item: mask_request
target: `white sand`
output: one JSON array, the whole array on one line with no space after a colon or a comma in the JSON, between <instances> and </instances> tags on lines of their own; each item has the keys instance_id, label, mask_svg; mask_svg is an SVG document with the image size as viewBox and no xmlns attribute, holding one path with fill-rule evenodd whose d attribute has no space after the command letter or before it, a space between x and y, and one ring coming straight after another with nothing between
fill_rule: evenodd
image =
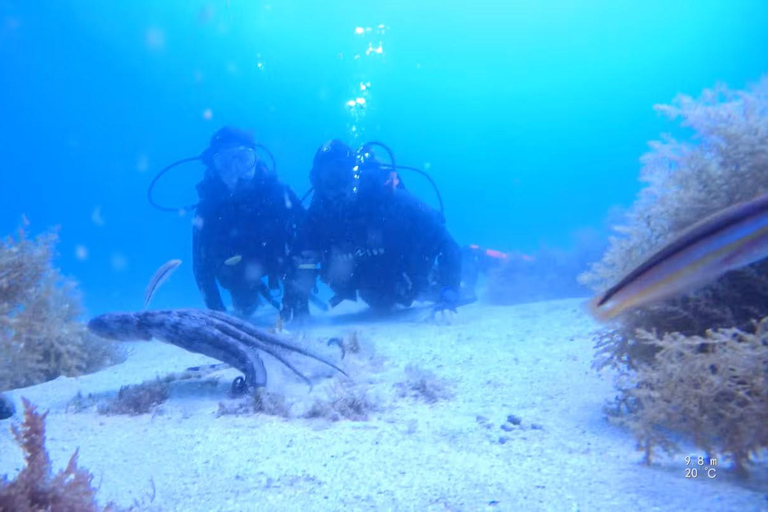
<instances>
[{"instance_id":1,"label":"white sand","mask_svg":"<svg viewBox=\"0 0 768 512\"><path fill-rule=\"evenodd\" d=\"M218 402L227 401L228 385L237 372L226 371L217 387L197 382L179 382L158 414L139 416L103 416L92 410L76 413L64 410L75 393L113 393L123 386L211 360L157 342L134 344L127 362L93 375L72 379L66 378L9 393L20 408L19 397L25 396L43 409L49 409L47 445L56 468L62 467L76 448L80 448L80 464L95 473L101 501L129 505L156 489L153 509L191 511L236 510L421 510L767 510L765 467L758 467L746 483L729 474L724 462L715 478L685 479L683 456L700 454L694 450L647 467L630 434L606 422L601 406L614 395L610 378L591 371L592 344L590 333L596 327L580 308L580 301L568 300L504 308L469 305L448 325L420 322L415 313L395 323L373 324L347 318L341 324L315 327L310 337L346 335L357 329L365 350L344 360L359 385L380 408L366 421L282 418L263 415L217 416ZM395 383L405 380L404 367L410 362L453 382L454 398L431 405L417 399L398 396ZM282 391L297 410L325 394L323 382L312 390L269 360L270 388ZM15 474L23 462L8 430L9 420L0 423L0 473ZM330 373L317 365L301 362L302 369L313 369L317 382ZM523 421L508 432L500 428L511 413ZM316 349L338 360L338 349L315 342ZM369 345L381 358L370 361Z\"/></svg>"}]
</instances>

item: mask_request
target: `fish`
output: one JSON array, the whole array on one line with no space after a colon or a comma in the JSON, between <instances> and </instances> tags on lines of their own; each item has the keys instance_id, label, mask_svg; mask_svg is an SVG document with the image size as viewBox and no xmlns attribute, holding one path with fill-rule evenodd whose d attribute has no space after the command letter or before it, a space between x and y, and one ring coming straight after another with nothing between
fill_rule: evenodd
<instances>
[{"instance_id":1,"label":"fish","mask_svg":"<svg viewBox=\"0 0 768 512\"><path fill-rule=\"evenodd\" d=\"M689 293L715 280L727 272L752 264L768 257L768 194L764 194L751 200L738 203L712 214L687 229L635 268L616 284L590 301L589 308L592 315L599 321L606 322L629 310L648 305L685 293Z\"/></svg>"},{"instance_id":2,"label":"fish","mask_svg":"<svg viewBox=\"0 0 768 512\"><path fill-rule=\"evenodd\" d=\"M171 259L165 263L154 273L149 282L145 293L144 308L147 309L158 288L164 283L182 262L180 259Z\"/></svg>"},{"instance_id":3,"label":"fish","mask_svg":"<svg viewBox=\"0 0 768 512\"><path fill-rule=\"evenodd\" d=\"M232 266L236 265L242 260L242 256L240 255L236 255L229 258L224 261L224 264L228 266Z\"/></svg>"}]
</instances>

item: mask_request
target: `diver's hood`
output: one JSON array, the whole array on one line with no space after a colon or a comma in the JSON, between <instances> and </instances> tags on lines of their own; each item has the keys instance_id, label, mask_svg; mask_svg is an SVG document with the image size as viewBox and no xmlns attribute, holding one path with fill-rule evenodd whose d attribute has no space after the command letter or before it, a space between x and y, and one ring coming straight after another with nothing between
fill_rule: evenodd
<instances>
[{"instance_id":1,"label":"diver's hood","mask_svg":"<svg viewBox=\"0 0 768 512\"><path fill-rule=\"evenodd\" d=\"M223 127L214 134L211 139L208 148L201 153L200 159L207 167L213 167L213 158L216 153L228 148L243 146L256 150L257 146L252 132L233 127Z\"/></svg>"}]
</instances>

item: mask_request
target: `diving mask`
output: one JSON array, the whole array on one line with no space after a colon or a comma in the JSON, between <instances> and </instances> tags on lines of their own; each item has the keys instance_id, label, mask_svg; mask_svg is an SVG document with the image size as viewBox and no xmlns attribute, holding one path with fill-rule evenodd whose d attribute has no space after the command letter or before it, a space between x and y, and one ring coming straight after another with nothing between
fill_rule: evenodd
<instances>
[{"instance_id":1,"label":"diving mask","mask_svg":"<svg viewBox=\"0 0 768 512\"><path fill-rule=\"evenodd\" d=\"M254 149L246 146L238 146L224 149L213 155L213 166L224 183L232 190L240 180L248 180L254 177L257 160L257 156Z\"/></svg>"}]
</instances>

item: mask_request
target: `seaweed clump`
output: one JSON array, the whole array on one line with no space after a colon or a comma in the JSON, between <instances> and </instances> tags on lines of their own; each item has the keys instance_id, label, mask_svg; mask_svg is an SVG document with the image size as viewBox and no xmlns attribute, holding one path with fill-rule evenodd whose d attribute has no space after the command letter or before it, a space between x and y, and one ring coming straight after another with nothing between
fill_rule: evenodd
<instances>
[{"instance_id":1,"label":"seaweed clump","mask_svg":"<svg viewBox=\"0 0 768 512\"><path fill-rule=\"evenodd\" d=\"M344 419L354 421L368 421L370 413L378 410L378 406L368 395L368 389L362 386L355 385L350 379L335 379L331 388L327 389L326 397L322 399L316 399L309 409L304 413L303 417L308 419L319 418L325 418L335 422Z\"/></svg>"},{"instance_id":2,"label":"seaweed clump","mask_svg":"<svg viewBox=\"0 0 768 512\"><path fill-rule=\"evenodd\" d=\"M109 415L129 415L134 416L148 413L153 411L168 399L170 395L170 386L169 382L159 379L152 381L146 381L136 385L130 385L121 387L116 397L111 400L101 403L97 409L100 414Z\"/></svg>"},{"instance_id":3,"label":"seaweed clump","mask_svg":"<svg viewBox=\"0 0 768 512\"><path fill-rule=\"evenodd\" d=\"M27 386L50 380L62 375L75 376L91 372L119 360L121 356L117 345L97 338L90 334L85 325L77 320L82 313L81 302L76 283L63 277L53 265L54 247L57 241L56 233L47 233L30 240L21 228L16 237L9 236L0 241L0 391Z\"/></svg>"},{"instance_id":4,"label":"seaweed clump","mask_svg":"<svg viewBox=\"0 0 768 512\"><path fill-rule=\"evenodd\" d=\"M694 130L693 140L682 142L668 136L664 140L650 143L651 151L642 158L641 180L646 184L626 214L626 223L614 228L619 235L611 238L607 252L578 279L598 293L607 289L654 252L697 221L724 208L768 192L768 76L748 91L732 91L723 86L705 91L699 99L680 95L672 105L656 106L656 110L673 119L682 118L682 126ZM632 366L637 362L650 362L655 352L635 345L641 340L634 334L640 329L702 336L707 329L735 327L749 330L753 320L768 316L768 261L762 261L743 269L730 272L703 289L624 314L615 333L607 333L601 339L611 348L600 365L625 364Z\"/></svg>"},{"instance_id":5,"label":"seaweed clump","mask_svg":"<svg viewBox=\"0 0 768 512\"><path fill-rule=\"evenodd\" d=\"M93 476L88 470L77 467L77 451L72 455L66 468L54 475L52 471L50 458L45 447L45 421L47 413L38 413L36 407L27 400L22 398L24 409L24 421L20 428L12 427L13 435L24 452L26 465L13 480L9 481L6 476L0 479L0 511L9 511L18 512L48 510L88 512L88 511L113 510L112 506L100 507L96 500L96 489L92 486Z\"/></svg>"},{"instance_id":6,"label":"seaweed clump","mask_svg":"<svg viewBox=\"0 0 768 512\"><path fill-rule=\"evenodd\" d=\"M756 325L753 333L734 328L709 331L703 336L686 336L679 333L668 333L661 336L645 332L640 335L645 342L657 348L653 364L642 364L633 376L637 385L624 388L620 402L630 414L619 416L619 422L628 425L639 441L639 446L645 453L646 462L650 462L655 446L670 452L680 451L669 432L684 432L695 445L707 452L709 458L716 454L725 454L732 459L737 473L747 475L746 467L751 455L768 445L768 390L768 318Z\"/></svg>"},{"instance_id":7,"label":"seaweed clump","mask_svg":"<svg viewBox=\"0 0 768 512\"><path fill-rule=\"evenodd\" d=\"M422 400L429 404L433 404L441 400L447 400L454 396L450 383L446 380L436 376L433 372L421 368L412 364L408 364L405 368L406 380L395 384L397 391L399 397L410 397Z\"/></svg>"},{"instance_id":8,"label":"seaweed clump","mask_svg":"<svg viewBox=\"0 0 768 512\"><path fill-rule=\"evenodd\" d=\"M753 451L768 446L764 425L766 420L765 385L768 375L766 339L760 319L768 317L768 260L726 274L712 284L694 292L622 314L613 327L597 332L595 368L611 367L619 371L620 407L649 459L654 447L675 451L674 435L682 433L711 454L730 454L741 471ZM622 236L612 237L604 257L579 279L599 293L612 285L651 254L695 222L726 207L768 192L768 76L746 91L733 91L724 86L704 91L699 99L680 95L672 105L656 106L657 110L694 132L692 140L682 142L668 136L661 141L651 143L651 151L642 158L641 180L646 183L626 215L625 224L614 229Z\"/></svg>"},{"instance_id":9,"label":"seaweed clump","mask_svg":"<svg viewBox=\"0 0 768 512\"><path fill-rule=\"evenodd\" d=\"M217 417L228 415L239 415L262 414L269 416L281 417L287 419L291 417L291 404L287 403L284 395L281 393L269 391L264 388L257 388L253 392L243 399L238 399L219 403Z\"/></svg>"}]
</instances>

